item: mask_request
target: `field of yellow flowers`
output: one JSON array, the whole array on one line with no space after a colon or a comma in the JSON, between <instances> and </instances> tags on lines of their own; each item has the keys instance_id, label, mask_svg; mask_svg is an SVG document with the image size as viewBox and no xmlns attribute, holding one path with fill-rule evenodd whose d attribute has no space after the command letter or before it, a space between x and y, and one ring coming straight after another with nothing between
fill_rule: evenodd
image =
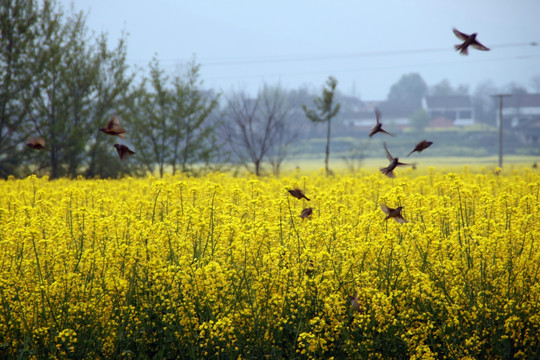
<instances>
[{"instance_id":1,"label":"field of yellow flowers","mask_svg":"<svg viewBox=\"0 0 540 360\"><path fill-rule=\"evenodd\" d=\"M401 172L392 180L376 172L362 171L353 176L292 175L280 178L234 177L217 173L200 178L176 177L111 180L50 180L33 176L20 180L10 179L0 182L0 358L41 359L163 359L167 358L260 359L346 359L527 359L540 358L540 172L522 167L509 173L476 172L467 168L451 173L431 168L423 173ZM379 205L403 206L404 225L385 217ZM286 190L299 187L312 201L294 199ZM307 220L298 216L306 206L314 209Z\"/></svg>"}]
</instances>

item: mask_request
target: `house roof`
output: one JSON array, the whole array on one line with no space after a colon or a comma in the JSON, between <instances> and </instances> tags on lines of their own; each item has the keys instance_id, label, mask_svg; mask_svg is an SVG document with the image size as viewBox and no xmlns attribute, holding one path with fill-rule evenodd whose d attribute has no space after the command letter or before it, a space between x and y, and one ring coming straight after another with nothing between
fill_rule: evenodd
<instances>
[{"instance_id":1,"label":"house roof","mask_svg":"<svg viewBox=\"0 0 540 360\"><path fill-rule=\"evenodd\" d=\"M471 101L469 95L450 95L446 96L426 96L425 99L428 108L460 108L471 107Z\"/></svg>"},{"instance_id":2,"label":"house roof","mask_svg":"<svg viewBox=\"0 0 540 360\"><path fill-rule=\"evenodd\" d=\"M503 102L505 107L540 107L540 94L516 94L506 98L504 98Z\"/></svg>"}]
</instances>

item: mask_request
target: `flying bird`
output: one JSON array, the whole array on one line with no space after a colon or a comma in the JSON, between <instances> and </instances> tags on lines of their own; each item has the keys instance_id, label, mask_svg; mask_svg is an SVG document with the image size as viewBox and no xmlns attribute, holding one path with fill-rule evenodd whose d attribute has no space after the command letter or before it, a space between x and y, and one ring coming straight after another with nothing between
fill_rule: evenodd
<instances>
[{"instance_id":1,"label":"flying bird","mask_svg":"<svg viewBox=\"0 0 540 360\"><path fill-rule=\"evenodd\" d=\"M385 168L381 168L380 171L387 176L391 178L392 178L396 177L393 171L397 166L407 165L411 165L412 164L403 163L399 162L399 158L397 157L392 157L387 148L386 143L383 143L386 153L387 157L390 162L389 166Z\"/></svg>"},{"instance_id":2,"label":"flying bird","mask_svg":"<svg viewBox=\"0 0 540 360\"><path fill-rule=\"evenodd\" d=\"M47 148L45 146L45 140L43 137L40 136L36 137L30 137L26 145L31 148L37 150L47 150Z\"/></svg>"},{"instance_id":3,"label":"flying bird","mask_svg":"<svg viewBox=\"0 0 540 360\"><path fill-rule=\"evenodd\" d=\"M124 160L125 157L135 154L135 152L134 152L125 145L121 144L114 144L115 147L121 160Z\"/></svg>"},{"instance_id":4,"label":"flying bird","mask_svg":"<svg viewBox=\"0 0 540 360\"><path fill-rule=\"evenodd\" d=\"M415 145L415 148L406 156L410 156L413 152L421 152L429 147L433 144L433 142L425 140L423 140L421 141Z\"/></svg>"},{"instance_id":5,"label":"flying bird","mask_svg":"<svg viewBox=\"0 0 540 360\"><path fill-rule=\"evenodd\" d=\"M117 115L114 115L108 123L106 127L104 128L100 128L99 130L106 134L114 136L118 136L121 138L125 138L125 136L126 130L120 126L120 121Z\"/></svg>"},{"instance_id":6,"label":"flying bird","mask_svg":"<svg viewBox=\"0 0 540 360\"><path fill-rule=\"evenodd\" d=\"M477 32L470 35L461 32L454 28L453 29L454 34L460 39L464 41L462 44L455 45L455 49L460 51L460 54L464 55L468 55L468 46L472 46L478 50L487 51L491 50L476 40Z\"/></svg>"},{"instance_id":7,"label":"flying bird","mask_svg":"<svg viewBox=\"0 0 540 360\"><path fill-rule=\"evenodd\" d=\"M382 128L382 124L380 120L381 116L381 114L380 110L376 108L375 111L376 119L377 123L376 124L372 129L369 134L369 137L371 137L377 133L380 132L387 134L391 136L395 136L391 134L383 129Z\"/></svg>"},{"instance_id":8,"label":"flying bird","mask_svg":"<svg viewBox=\"0 0 540 360\"><path fill-rule=\"evenodd\" d=\"M402 224L407 222L407 221L401 214L403 207L394 208L390 208L385 205L386 204L381 204L380 206L382 210L385 214L387 214L386 218L384 219L385 221L389 219L390 218L394 218L397 222Z\"/></svg>"},{"instance_id":9,"label":"flying bird","mask_svg":"<svg viewBox=\"0 0 540 360\"><path fill-rule=\"evenodd\" d=\"M312 214L313 210L311 207L310 207L303 209L300 216L303 219L307 218Z\"/></svg>"},{"instance_id":10,"label":"flying bird","mask_svg":"<svg viewBox=\"0 0 540 360\"><path fill-rule=\"evenodd\" d=\"M296 188L297 189L288 190L289 193L294 197L298 199L300 199L304 198L308 201L310 201L310 199L305 196L301 190Z\"/></svg>"}]
</instances>

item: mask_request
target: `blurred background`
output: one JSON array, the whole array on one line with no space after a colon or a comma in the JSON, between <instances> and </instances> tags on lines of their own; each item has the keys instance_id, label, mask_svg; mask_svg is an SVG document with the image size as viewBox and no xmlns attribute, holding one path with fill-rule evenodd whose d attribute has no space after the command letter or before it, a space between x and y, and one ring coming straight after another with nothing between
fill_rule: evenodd
<instances>
[{"instance_id":1,"label":"blurred background","mask_svg":"<svg viewBox=\"0 0 540 360\"><path fill-rule=\"evenodd\" d=\"M241 167L259 175L278 174L285 166L302 167L310 162L321 163L327 146L332 165L355 171L375 159L385 165L384 140L394 156L405 157L422 138L434 141L434 146L411 158L454 159L458 163L497 164L500 144L499 115L503 117L503 155L535 165L540 151L540 28L537 21L540 3L534 0L510 1L456 1L444 3L429 1L294 1L252 2L235 0L226 2L204 1L6 1L1 4L1 36L0 63L2 70L0 109L0 176L25 176L31 173L59 176L112 177L149 172L160 174L182 172L190 174ZM469 50L469 56L460 55L453 46L463 42L452 33L452 27L477 37L490 51ZM125 140L108 136L98 131L116 113L129 134ZM317 99L323 100L327 92L338 109L326 125L324 108L317 108ZM380 109L385 130L396 136L377 134L371 138L367 135L375 123L374 109ZM121 162L113 145L118 142L128 145L136 154ZM32 136L44 139L46 150L37 151L24 146ZM313 110L321 121L311 121L305 112Z\"/></svg>"}]
</instances>

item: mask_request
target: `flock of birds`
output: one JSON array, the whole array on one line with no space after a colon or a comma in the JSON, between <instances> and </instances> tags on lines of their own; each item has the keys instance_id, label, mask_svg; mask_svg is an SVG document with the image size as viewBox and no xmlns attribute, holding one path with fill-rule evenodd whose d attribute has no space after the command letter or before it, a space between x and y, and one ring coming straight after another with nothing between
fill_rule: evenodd
<instances>
[{"instance_id":1,"label":"flock of birds","mask_svg":"<svg viewBox=\"0 0 540 360\"><path fill-rule=\"evenodd\" d=\"M468 48L471 46L479 50L488 51L488 48L476 40L477 32L470 35L461 32L454 28L453 33L464 42L455 46L455 49L463 55L468 55ZM121 127L118 115L113 115L106 127L98 129L105 134L118 137L122 139L125 138L126 130ZM383 143L387 158L390 162L388 166L380 169L383 174L391 178L396 177L393 171L397 166L414 165L400 162L398 157L392 156L387 147L386 143ZM381 202L380 206L382 211L386 214L385 221L391 218L402 224L408 222L401 214L403 207L391 208ZM379 133L395 136L382 128L381 113L378 109L375 109L376 123L370 132L369 137ZM45 139L40 136L38 137L31 137L28 141L27 146L33 149L40 150L49 150L45 145ZM114 145L121 160L136 153L125 145L116 143ZM419 153L431 146L434 142L423 140L416 144L414 148L407 156L415 152ZM300 189L296 188L287 190L295 198L310 201ZM352 308L357 311L360 311L360 300L356 292L354 296L349 296ZM304 220L313 214L313 208L307 207L302 210L300 217Z\"/></svg>"},{"instance_id":2,"label":"flock of birds","mask_svg":"<svg viewBox=\"0 0 540 360\"><path fill-rule=\"evenodd\" d=\"M468 49L470 45L479 50L486 51L491 50L476 40L477 33L467 34L461 32L453 27L453 33L464 42L455 46L455 49L463 55L468 55ZM394 169L399 166L410 165L414 166L415 164L401 163L398 157L392 156L387 147L386 142L383 143L387 158L390 162L388 166L380 169L383 174L391 178L395 178ZM384 204L380 204L381 209L386 215L385 221L393 217L397 222L402 224L408 222L401 214L403 207L391 208ZM383 133L391 136L395 136L382 128L381 115L380 109L375 109L376 124L369 133L369 138L378 133ZM434 143L424 139L415 145L414 149L406 156L409 156L415 152L419 153L430 147ZM303 199L310 200L300 189L296 188L287 190L292 196L298 199ZM313 208L309 207L303 209L300 215L302 219L308 218L313 212Z\"/></svg>"},{"instance_id":3,"label":"flock of birds","mask_svg":"<svg viewBox=\"0 0 540 360\"><path fill-rule=\"evenodd\" d=\"M115 136L124 139L127 131L120 125L120 121L117 115L113 115L106 127L98 129L102 132L108 135ZM45 145L45 139L40 136L36 137L32 137L28 140L27 145L29 147L36 150L49 150ZM123 160L127 157L136 154L127 145L115 143L114 146L116 149L120 159Z\"/></svg>"},{"instance_id":4,"label":"flock of birds","mask_svg":"<svg viewBox=\"0 0 540 360\"><path fill-rule=\"evenodd\" d=\"M388 159L390 163L387 167L380 168L380 171L385 175L391 178L395 178L394 169L399 166L410 165L415 165L413 164L400 162L398 157L391 156L385 141L383 144ZM403 207L391 208L381 202L381 210L388 216L383 220L387 220L390 218L394 218L397 222L402 224L408 222L401 214ZM371 137L378 133L386 134L391 136L395 136L382 128L381 113L379 109L375 109L376 123L370 132L368 137ZM419 153L428 148L434 143L424 139L417 143L412 151L406 156L410 156L414 151ZM310 202L310 200L300 189L297 188L293 189L288 189L289 194L298 199L304 199ZM309 207L303 209L300 215L302 219L308 218L313 212L313 208Z\"/></svg>"},{"instance_id":5,"label":"flock of birds","mask_svg":"<svg viewBox=\"0 0 540 360\"><path fill-rule=\"evenodd\" d=\"M125 137L126 130L120 126L120 121L117 115L114 115L108 123L105 128L100 128L99 130L108 135L114 136L118 136L120 138L124 139ZM136 154L124 144L114 144L114 145L121 160L129 156Z\"/></svg>"},{"instance_id":6,"label":"flock of birds","mask_svg":"<svg viewBox=\"0 0 540 360\"><path fill-rule=\"evenodd\" d=\"M479 50L488 51L488 48L476 40L477 32L470 35L461 32L453 27L453 32L459 39L464 40L462 44L455 45L455 49L464 55L468 55L468 47L471 46ZM108 135L117 136L121 138L125 138L126 130L121 127L119 117L115 114L110 120L105 128L98 129ZM398 159L393 157L389 152L385 144L384 144L387 156L390 162L389 166L380 170L386 175L390 177L394 177L393 170L395 167L408 164L400 163ZM36 150L49 150L45 145L45 139L41 136L36 136L29 139L26 146ZM114 145L121 160L136 153L130 149L125 145L116 143ZM393 135L382 129L382 124L380 121L380 111L376 109L375 111L377 123L370 133L370 137L379 132L385 133L389 135ZM416 151L421 152L433 143L424 140L417 144L415 148L408 156ZM304 218L308 216L307 214Z\"/></svg>"},{"instance_id":7,"label":"flock of birds","mask_svg":"<svg viewBox=\"0 0 540 360\"><path fill-rule=\"evenodd\" d=\"M488 51L488 48L476 40L477 32L470 35L461 32L453 27L453 33L464 42L455 46L455 49L463 55L468 55L468 47L471 46L479 50ZM383 174L391 178L396 177L393 171L397 166L410 165L414 165L400 162L398 157L393 157L388 150L386 143L383 143L387 157L390 162L389 166L379 169ZM391 218L401 224L408 222L401 214L403 207L391 208L381 202L380 207L384 214L386 214L385 221ZM375 108L376 124L369 133L369 138L378 133L383 133L391 136L395 136L382 128L381 112ZM407 156L415 152L419 153L428 148L434 143L430 141L423 140L416 144L414 148ZM353 296L348 296L352 309L358 312L361 312L361 302L357 292ZM301 200L302 199L310 200L300 189L296 188L287 190L294 197ZM313 211L312 207L307 207L302 210L300 217L303 219L309 218Z\"/></svg>"}]
</instances>

